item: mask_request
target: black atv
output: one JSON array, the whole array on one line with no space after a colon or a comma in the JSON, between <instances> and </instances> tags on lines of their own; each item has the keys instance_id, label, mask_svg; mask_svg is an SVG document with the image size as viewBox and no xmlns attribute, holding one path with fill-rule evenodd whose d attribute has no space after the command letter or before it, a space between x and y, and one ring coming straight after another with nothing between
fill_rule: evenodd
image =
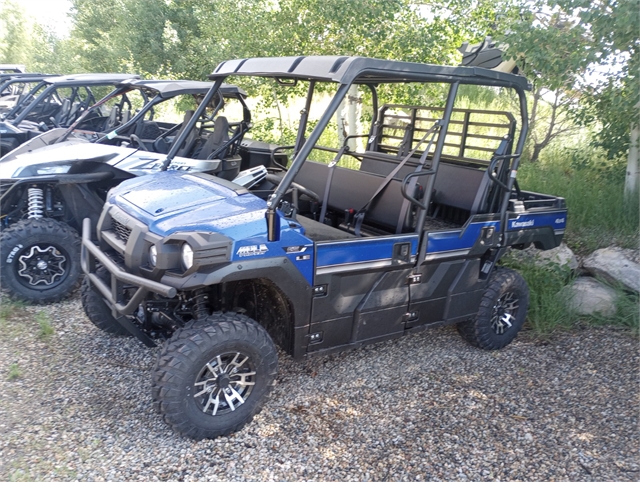
<instances>
[{"instance_id":1,"label":"black atv","mask_svg":"<svg viewBox=\"0 0 640 482\"><path fill-rule=\"evenodd\" d=\"M57 76L52 74L21 73L23 74L0 74L0 119L4 118L4 116L16 106L25 102L32 89L42 84L43 80L47 78Z\"/></svg>"}]
</instances>

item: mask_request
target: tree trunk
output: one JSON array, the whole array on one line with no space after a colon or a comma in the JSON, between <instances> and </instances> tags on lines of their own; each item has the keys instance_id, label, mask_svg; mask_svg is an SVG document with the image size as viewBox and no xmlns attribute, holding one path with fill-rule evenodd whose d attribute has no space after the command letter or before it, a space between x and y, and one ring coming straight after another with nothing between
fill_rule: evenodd
<instances>
[{"instance_id":1,"label":"tree trunk","mask_svg":"<svg viewBox=\"0 0 640 482\"><path fill-rule=\"evenodd\" d=\"M359 104L358 93L358 86L354 83L350 88L347 95L347 131L349 136L355 135L358 133L357 124L357 113ZM357 143L356 139L351 139L349 142L349 148L353 151L357 150Z\"/></svg>"},{"instance_id":2,"label":"tree trunk","mask_svg":"<svg viewBox=\"0 0 640 482\"><path fill-rule=\"evenodd\" d=\"M624 192L626 197L634 194L638 187L638 181L639 175L638 166L639 148L638 144L640 139L640 125L636 124L631 128L631 134L629 150Z\"/></svg>"}]
</instances>

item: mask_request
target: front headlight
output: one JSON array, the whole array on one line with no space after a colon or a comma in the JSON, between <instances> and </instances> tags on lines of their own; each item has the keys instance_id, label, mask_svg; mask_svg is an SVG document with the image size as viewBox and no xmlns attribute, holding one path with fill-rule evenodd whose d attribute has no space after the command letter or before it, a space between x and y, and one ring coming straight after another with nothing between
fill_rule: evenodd
<instances>
[{"instance_id":1,"label":"front headlight","mask_svg":"<svg viewBox=\"0 0 640 482\"><path fill-rule=\"evenodd\" d=\"M193 250L189 244L185 242L181 248L181 258L184 270L190 269L193 265Z\"/></svg>"},{"instance_id":2,"label":"front headlight","mask_svg":"<svg viewBox=\"0 0 640 482\"><path fill-rule=\"evenodd\" d=\"M157 263L157 249L155 245L151 245L149 249L148 258L149 256L149 263L151 267L155 267Z\"/></svg>"}]
</instances>

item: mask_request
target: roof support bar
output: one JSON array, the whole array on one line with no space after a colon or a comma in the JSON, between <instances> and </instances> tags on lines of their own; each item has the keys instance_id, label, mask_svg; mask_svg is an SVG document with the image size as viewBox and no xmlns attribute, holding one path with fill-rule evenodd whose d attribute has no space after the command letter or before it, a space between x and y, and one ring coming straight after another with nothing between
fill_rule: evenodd
<instances>
[{"instance_id":1,"label":"roof support bar","mask_svg":"<svg viewBox=\"0 0 640 482\"><path fill-rule=\"evenodd\" d=\"M301 114L298 130L297 136L294 147L293 152L293 157L295 157L304 143L307 124L313 98L316 81L312 80L309 85L306 100L305 106Z\"/></svg>"},{"instance_id":2,"label":"roof support bar","mask_svg":"<svg viewBox=\"0 0 640 482\"><path fill-rule=\"evenodd\" d=\"M310 153L334 115L348 91L350 84L341 84L337 90L333 98L317 124L292 161L291 166L274 192L268 199L267 204L267 211L266 215L268 224L269 241L275 241L277 234L274 224L276 219L275 212L277 206Z\"/></svg>"},{"instance_id":3,"label":"roof support bar","mask_svg":"<svg viewBox=\"0 0 640 482\"><path fill-rule=\"evenodd\" d=\"M516 148L511 165L509 176L507 180L507 189L504 190L502 202L500 208L500 219L501 243L505 242L508 219L508 215L507 211L510 197L515 182L520 159L523 151L524 145L528 131L528 119L527 102L525 92L520 89L515 89L518 93L520 104L521 121L522 125Z\"/></svg>"},{"instance_id":4,"label":"roof support bar","mask_svg":"<svg viewBox=\"0 0 640 482\"><path fill-rule=\"evenodd\" d=\"M215 82L211 89L207 93L202 101L187 124L183 129L179 137L173 141L172 146L162 164L161 171L166 171L171 162L175 156L181 145L195 126L198 120L215 94L223 83L223 79L219 78Z\"/></svg>"}]
</instances>

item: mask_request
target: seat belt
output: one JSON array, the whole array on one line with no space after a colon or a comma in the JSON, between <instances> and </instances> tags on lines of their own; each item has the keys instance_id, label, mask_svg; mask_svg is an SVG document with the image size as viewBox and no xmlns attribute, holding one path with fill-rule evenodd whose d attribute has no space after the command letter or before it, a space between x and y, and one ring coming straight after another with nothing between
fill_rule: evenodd
<instances>
[{"instance_id":1,"label":"seat belt","mask_svg":"<svg viewBox=\"0 0 640 482\"><path fill-rule=\"evenodd\" d=\"M337 153L335 158L330 162L328 166L329 170L324 192L323 200L319 222L324 224L325 217L326 215L332 178L336 167L344 153L349 150L349 146L345 143L340 149Z\"/></svg>"},{"instance_id":2,"label":"seat belt","mask_svg":"<svg viewBox=\"0 0 640 482\"><path fill-rule=\"evenodd\" d=\"M424 142L429 135L434 134L429 144L429 148L423 152L421 159L427 155L436 133L440 125L440 121L438 119L432 127L428 130L417 144L404 158L387 176L366 204L361 209L357 211L354 217L355 221L355 227L354 231L356 236L360 236L360 229L367 211L371 205L394 177L397 173L415 153Z\"/></svg>"},{"instance_id":3,"label":"seat belt","mask_svg":"<svg viewBox=\"0 0 640 482\"><path fill-rule=\"evenodd\" d=\"M396 229L396 234L400 234L404 225L407 214L408 208L409 210L410 201L405 198L401 207L400 213ZM422 154L414 172L421 172L426 162L427 155L431 148L435 138L435 134L429 142L427 147ZM415 187L417 183L417 177L413 177L409 183L408 190L409 194L415 192Z\"/></svg>"}]
</instances>

